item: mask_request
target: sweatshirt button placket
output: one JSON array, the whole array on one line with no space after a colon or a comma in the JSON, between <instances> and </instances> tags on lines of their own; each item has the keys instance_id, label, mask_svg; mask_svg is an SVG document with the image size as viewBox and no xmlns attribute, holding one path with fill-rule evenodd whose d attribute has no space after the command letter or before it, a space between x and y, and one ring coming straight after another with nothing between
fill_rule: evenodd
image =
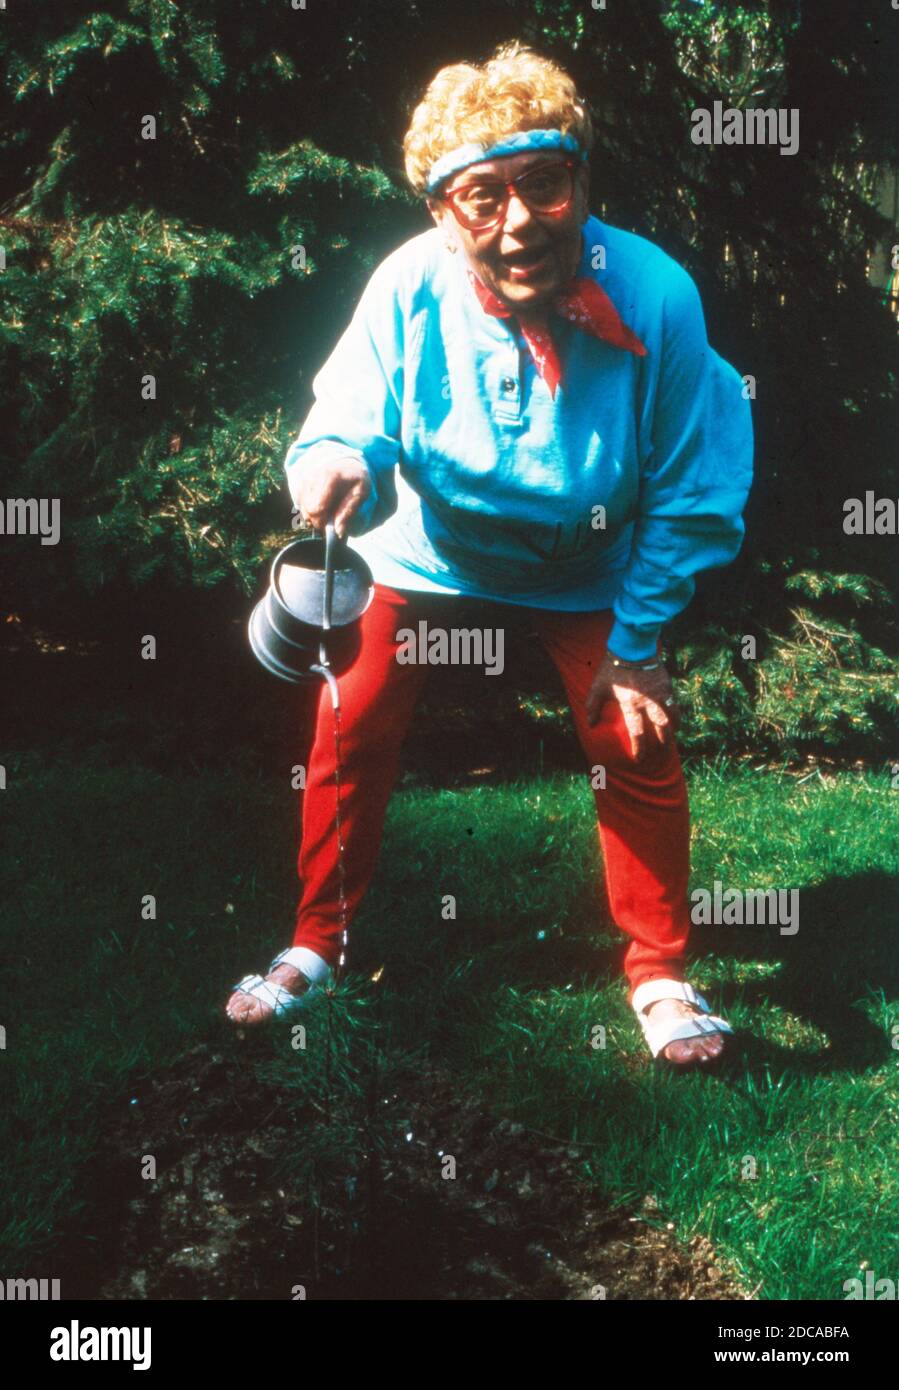
<instances>
[{"instance_id":1,"label":"sweatshirt button placket","mask_svg":"<svg viewBox=\"0 0 899 1390\"><path fill-rule=\"evenodd\" d=\"M517 373L520 367L520 361L510 365L511 369L501 374L499 380L499 394L496 409L496 417L508 423L520 423L521 400L520 383L519 375L513 375L513 371Z\"/></svg>"},{"instance_id":2,"label":"sweatshirt button placket","mask_svg":"<svg viewBox=\"0 0 899 1390\"><path fill-rule=\"evenodd\" d=\"M497 374L493 379L493 418L504 425L522 427L522 344L518 334L508 325L504 325L504 351L497 353L494 370Z\"/></svg>"}]
</instances>

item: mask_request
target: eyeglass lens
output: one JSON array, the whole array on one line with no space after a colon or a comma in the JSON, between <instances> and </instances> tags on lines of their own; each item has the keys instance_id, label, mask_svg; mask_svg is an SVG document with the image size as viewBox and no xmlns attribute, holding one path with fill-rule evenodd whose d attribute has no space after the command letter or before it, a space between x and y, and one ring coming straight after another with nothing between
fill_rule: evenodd
<instances>
[{"instance_id":1,"label":"eyeglass lens","mask_svg":"<svg viewBox=\"0 0 899 1390\"><path fill-rule=\"evenodd\" d=\"M513 182L525 202L537 212L551 212L562 206L570 197L572 185L570 168L563 164L539 167ZM465 185L453 191L453 200L465 217L473 221L490 221L500 214L506 199L506 188L499 180Z\"/></svg>"}]
</instances>

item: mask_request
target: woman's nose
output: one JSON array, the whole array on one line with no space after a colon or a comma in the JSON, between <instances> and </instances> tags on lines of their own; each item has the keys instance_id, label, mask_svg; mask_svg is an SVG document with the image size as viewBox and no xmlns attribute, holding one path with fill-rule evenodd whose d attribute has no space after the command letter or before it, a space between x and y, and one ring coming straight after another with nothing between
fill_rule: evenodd
<instances>
[{"instance_id":1,"label":"woman's nose","mask_svg":"<svg viewBox=\"0 0 899 1390\"><path fill-rule=\"evenodd\" d=\"M503 231L514 233L528 224L532 217L531 211L516 193L511 193L509 198L503 223Z\"/></svg>"}]
</instances>

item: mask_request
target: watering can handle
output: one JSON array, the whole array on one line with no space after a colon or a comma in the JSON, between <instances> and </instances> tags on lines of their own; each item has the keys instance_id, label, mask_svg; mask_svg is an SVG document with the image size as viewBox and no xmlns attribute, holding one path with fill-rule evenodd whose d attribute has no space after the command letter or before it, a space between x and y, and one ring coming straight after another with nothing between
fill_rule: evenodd
<instances>
[{"instance_id":1,"label":"watering can handle","mask_svg":"<svg viewBox=\"0 0 899 1390\"><path fill-rule=\"evenodd\" d=\"M333 555L335 540L335 528L333 522L327 522L325 529L325 565L324 606L322 624L323 630L328 631L331 627L331 614L333 591Z\"/></svg>"}]
</instances>

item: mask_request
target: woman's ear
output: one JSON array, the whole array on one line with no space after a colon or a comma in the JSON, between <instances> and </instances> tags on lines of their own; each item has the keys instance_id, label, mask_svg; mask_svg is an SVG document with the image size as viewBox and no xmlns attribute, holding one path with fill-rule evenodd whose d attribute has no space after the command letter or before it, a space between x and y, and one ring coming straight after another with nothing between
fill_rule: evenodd
<instances>
[{"instance_id":1,"label":"woman's ear","mask_svg":"<svg viewBox=\"0 0 899 1390\"><path fill-rule=\"evenodd\" d=\"M441 201L428 198L425 202L436 225L443 230L446 245L448 250L455 253L458 247L454 231L454 218L445 204Z\"/></svg>"}]
</instances>

